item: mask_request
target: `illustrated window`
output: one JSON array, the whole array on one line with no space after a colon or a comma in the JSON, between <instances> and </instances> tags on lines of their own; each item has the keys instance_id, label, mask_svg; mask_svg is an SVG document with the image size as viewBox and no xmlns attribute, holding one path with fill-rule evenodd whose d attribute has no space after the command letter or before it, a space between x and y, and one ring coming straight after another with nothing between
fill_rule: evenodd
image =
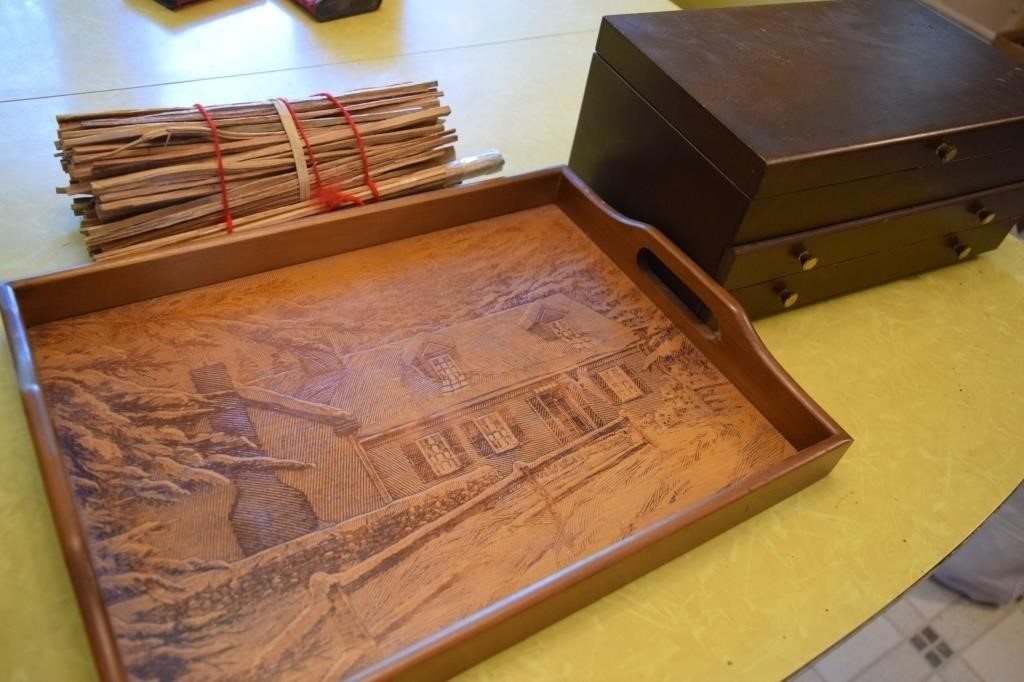
<instances>
[{"instance_id":1,"label":"illustrated window","mask_svg":"<svg viewBox=\"0 0 1024 682\"><path fill-rule=\"evenodd\" d=\"M577 352L589 347L592 345L589 340L579 333L578 331L571 323L564 319L559 319L549 323L551 328L559 339L569 342Z\"/></svg>"},{"instance_id":2,"label":"illustrated window","mask_svg":"<svg viewBox=\"0 0 1024 682\"><path fill-rule=\"evenodd\" d=\"M536 397L529 398L528 402L531 406L548 424L563 443L569 442L594 430L597 425L589 419L587 415L567 398L560 390L554 389L538 393Z\"/></svg>"},{"instance_id":3,"label":"illustrated window","mask_svg":"<svg viewBox=\"0 0 1024 682\"><path fill-rule=\"evenodd\" d=\"M623 403L643 396L644 392L635 380L625 370L622 366L614 366L598 373L604 383L617 399L618 402Z\"/></svg>"},{"instance_id":4,"label":"illustrated window","mask_svg":"<svg viewBox=\"0 0 1024 682\"><path fill-rule=\"evenodd\" d=\"M491 413L473 420L487 442L495 452L503 452L511 449L519 445L519 441L513 433L504 419L497 413Z\"/></svg>"},{"instance_id":5,"label":"illustrated window","mask_svg":"<svg viewBox=\"0 0 1024 682\"><path fill-rule=\"evenodd\" d=\"M442 392L452 392L462 388L468 385L467 379L449 353L445 353L430 357L428 361L431 368L442 381Z\"/></svg>"},{"instance_id":6,"label":"illustrated window","mask_svg":"<svg viewBox=\"0 0 1024 682\"><path fill-rule=\"evenodd\" d=\"M432 433L416 441L422 455L436 476L440 477L456 471L461 468L461 464L450 445L440 433Z\"/></svg>"}]
</instances>

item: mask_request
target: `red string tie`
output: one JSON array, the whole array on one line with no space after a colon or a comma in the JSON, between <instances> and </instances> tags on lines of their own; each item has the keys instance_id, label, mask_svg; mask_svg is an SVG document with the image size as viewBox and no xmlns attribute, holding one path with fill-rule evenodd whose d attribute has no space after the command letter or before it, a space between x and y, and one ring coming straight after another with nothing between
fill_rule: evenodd
<instances>
[{"instance_id":1,"label":"red string tie","mask_svg":"<svg viewBox=\"0 0 1024 682\"><path fill-rule=\"evenodd\" d=\"M334 96L327 92L321 92L312 96L321 96L327 99L333 103L346 120L352 132L360 157L365 184L371 191L376 202L381 200L380 192L376 184L371 177L366 148L358 127L353 117L344 105Z\"/></svg>"},{"instance_id":2,"label":"red string tie","mask_svg":"<svg viewBox=\"0 0 1024 682\"><path fill-rule=\"evenodd\" d=\"M218 129L212 117L204 106L200 102L193 105L204 118L211 132L214 149L220 188L224 219L227 233L232 233L234 229L233 220L230 210L223 159Z\"/></svg>"},{"instance_id":3,"label":"red string tie","mask_svg":"<svg viewBox=\"0 0 1024 682\"><path fill-rule=\"evenodd\" d=\"M324 185L313 149L300 118L291 102L284 98L278 98L287 109L301 139L314 176L317 198L327 212L347 204L363 205L363 201L357 197L342 192L337 184Z\"/></svg>"}]
</instances>

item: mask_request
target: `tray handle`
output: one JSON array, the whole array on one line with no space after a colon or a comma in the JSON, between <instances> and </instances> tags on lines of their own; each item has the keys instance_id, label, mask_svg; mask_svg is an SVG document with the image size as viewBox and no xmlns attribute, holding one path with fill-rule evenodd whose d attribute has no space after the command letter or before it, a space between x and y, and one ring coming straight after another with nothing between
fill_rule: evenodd
<instances>
[{"instance_id":1,"label":"tray handle","mask_svg":"<svg viewBox=\"0 0 1024 682\"><path fill-rule=\"evenodd\" d=\"M563 184L558 194L557 202L617 264L632 279L650 296L657 299L674 313L669 316L700 339L717 348L726 347L737 349L743 347L761 350L761 343L739 303L669 239L650 225L627 218L610 207L602 200L568 168L563 168ZM702 303L713 316L715 329L702 321L684 299L687 293Z\"/></svg>"},{"instance_id":2,"label":"tray handle","mask_svg":"<svg viewBox=\"0 0 1024 682\"><path fill-rule=\"evenodd\" d=\"M819 451L826 439L831 446L849 442L849 437L795 382L765 348L739 303L664 235L649 225L624 217L606 204L569 169L562 167L562 183L557 192L556 203L666 315L779 431L795 448ZM716 325L714 329L705 324L683 300L689 294L702 302L713 315Z\"/></svg>"},{"instance_id":3,"label":"tray handle","mask_svg":"<svg viewBox=\"0 0 1024 682\"><path fill-rule=\"evenodd\" d=\"M752 331L748 320L737 302L715 282L680 249L661 234L644 225L638 225L634 233L637 244L635 259L637 270L679 309L686 323L698 334L710 341L720 343L723 338L745 337ZM710 311L712 318L711 325L702 320L683 299L688 292Z\"/></svg>"}]
</instances>

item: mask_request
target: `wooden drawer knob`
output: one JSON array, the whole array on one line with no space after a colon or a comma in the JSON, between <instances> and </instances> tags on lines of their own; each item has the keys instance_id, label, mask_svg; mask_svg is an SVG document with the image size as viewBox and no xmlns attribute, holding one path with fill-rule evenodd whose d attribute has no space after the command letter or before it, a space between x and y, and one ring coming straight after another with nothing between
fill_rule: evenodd
<instances>
[{"instance_id":1,"label":"wooden drawer knob","mask_svg":"<svg viewBox=\"0 0 1024 682\"><path fill-rule=\"evenodd\" d=\"M798 298L798 294L787 289L784 288L779 291L779 298L784 308L789 308L796 304Z\"/></svg>"},{"instance_id":2,"label":"wooden drawer knob","mask_svg":"<svg viewBox=\"0 0 1024 682\"><path fill-rule=\"evenodd\" d=\"M981 208L975 213L978 218L981 225L987 225L993 222L996 218L996 212L983 208Z\"/></svg>"},{"instance_id":3,"label":"wooden drawer knob","mask_svg":"<svg viewBox=\"0 0 1024 682\"><path fill-rule=\"evenodd\" d=\"M956 255L958 260L964 260L972 255L972 250L971 246L963 243L959 243L954 247L954 251Z\"/></svg>"},{"instance_id":4,"label":"wooden drawer knob","mask_svg":"<svg viewBox=\"0 0 1024 682\"><path fill-rule=\"evenodd\" d=\"M954 145L943 142L936 147L935 153L940 158L943 163L951 162L956 156L958 151Z\"/></svg>"},{"instance_id":5,"label":"wooden drawer knob","mask_svg":"<svg viewBox=\"0 0 1024 682\"><path fill-rule=\"evenodd\" d=\"M808 251L804 249L798 256L799 262L803 271L807 271L813 269L818 263L818 258Z\"/></svg>"}]
</instances>

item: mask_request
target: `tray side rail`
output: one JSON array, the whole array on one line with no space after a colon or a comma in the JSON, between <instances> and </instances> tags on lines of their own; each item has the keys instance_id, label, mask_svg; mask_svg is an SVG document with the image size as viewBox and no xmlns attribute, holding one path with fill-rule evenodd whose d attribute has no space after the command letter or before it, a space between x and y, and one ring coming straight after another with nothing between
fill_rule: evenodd
<instances>
[{"instance_id":1,"label":"tray side rail","mask_svg":"<svg viewBox=\"0 0 1024 682\"><path fill-rule=\"evenodd\" d=\"M554 169L453 188L284 225L251 235L227 236L202 244L107 264L94 264L0 286L0 304L25 409L56 525L101 677L105 680L125 680L125 673L91 561L70 484L37 376L28 339L28 329L35 325L262 272L551 203L557 204L653 301L798 450L796 454L518 592L359 673L364 679L442 679L466 668L606 594L753 515L828 473L851 440L794 382L764 348L739 305L671 243L651 227L622 217L604 204L566 168ZM681 302L680 285L697 296L716 317L717 329L706 326Z\"/></svg>"}]
</instances>

